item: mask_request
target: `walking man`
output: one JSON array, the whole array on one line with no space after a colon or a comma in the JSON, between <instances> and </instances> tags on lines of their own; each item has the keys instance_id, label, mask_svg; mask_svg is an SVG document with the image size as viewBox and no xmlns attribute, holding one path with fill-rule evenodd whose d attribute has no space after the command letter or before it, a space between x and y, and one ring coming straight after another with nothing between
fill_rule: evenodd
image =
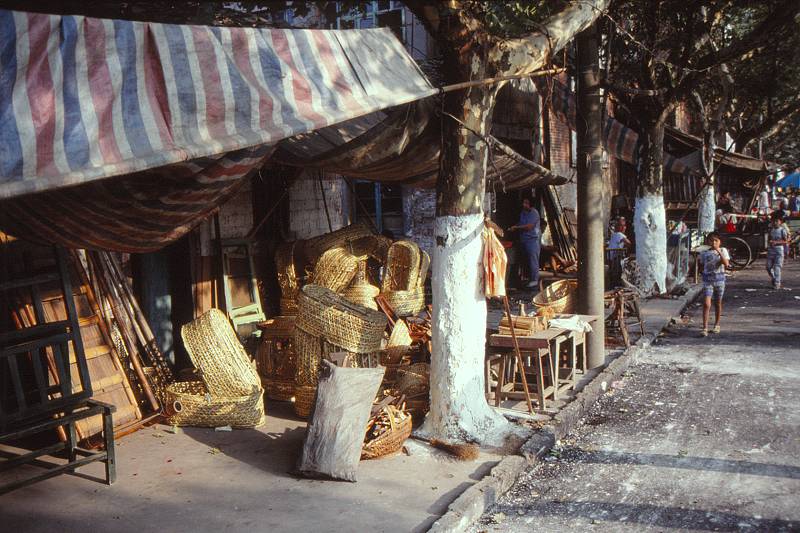
<instances>
[{"instance_id":1,"label":"walking man","mask_svg":"<svg viewBox=\"0 0 800 533\"><path fill-rule=\"evenodd\" d=\"M540 216L537 210L533 208L530 198L524 198L522 202L522 209L518 224L509 228L512 231L520 231L520 242L527 256L530 269L530 280L527 286L531 288L538 286L539 278L539 262L541 243Z\"/></svg>"}]
</instances>

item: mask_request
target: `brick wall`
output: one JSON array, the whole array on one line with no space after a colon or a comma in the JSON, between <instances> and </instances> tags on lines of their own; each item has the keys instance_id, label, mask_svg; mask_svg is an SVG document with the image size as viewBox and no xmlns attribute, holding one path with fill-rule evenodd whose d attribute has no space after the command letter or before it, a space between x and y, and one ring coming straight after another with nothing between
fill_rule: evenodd
<instances>
[{"instance_id":1,"label":"brick wall","mask_svg":"<svg viewBox=\"0 0 800 533\"><path fill-rule=\"evenodd\" d=\"M295 233L296 239L306 239L329 232L329 227L319 183L316 171L310 171L302 174L292 185L289 192L290 212L290 230ZM349 202L350 192L345 181L339 177L326 176L322 181L333 231L350 223L350 215Z\"/></svg>"}]
</instances>

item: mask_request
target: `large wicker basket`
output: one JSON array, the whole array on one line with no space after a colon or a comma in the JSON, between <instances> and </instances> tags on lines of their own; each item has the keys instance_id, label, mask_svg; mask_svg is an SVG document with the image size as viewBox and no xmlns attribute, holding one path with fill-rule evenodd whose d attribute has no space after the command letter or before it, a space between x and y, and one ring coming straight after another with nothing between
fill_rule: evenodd
<instances>
[{"instance_id":1,"label":"large wicker basket","mask_svg":"<svg viewBox=\"0 0 800 533\"><path fill-rule=\"evenodd\" d=\"M261 331L261 340L256 355L257 367L268 398L280 401L289 401L293 395L296 366L296 358L294 348L294 327L295 317L279 316L267 320L257 325Z\"/></svg>"},{"instance_id":2,"label":"large wicker basket","mask_svg":"<svg viewBox=\"0 0 800 533\"><path fill-rule=\"evenodd\" d=\"M374 234L365 223L357 222L338 230L309 239L304 243L305 255L312 264L315 264L320 257L328 250L335 247L344 245L349 242L365 237L371 236Z\"/></svg>"},{"instance_id":3,"label":"large wicker basket","mask_svg":"<svg viewBox=\"0 0 800 533\"><path fill-rule=\"evenodd\" d=\"M407 438L411 435L412 429L412 416L407 416L404 420L378 437L364 444L362 450L361 459L374 459L388 455L399 451Z\"/></svg>"},{"instance_id":4,"label":"large wicker basket","mask_svg":"<svg viewBox=\"0 0 800 533\"><path fill-rule=\"evenodd\" d=\"M217 427L229 425L236 428L248 428L260 426L265 421L263 398L263 393L260 389L248 395L238 396L229 396L211 395L203 382L198 381L172 383L166 387L166 409L169 414L167 420L170 425L183 426Z\"/></svg>"},{"instance_id":5,"label":"large wicker basket","mask_svg":"<svg viewBox=\"0 0 800 533\"><path fill-rule=\"evenodd\" d=\"M226 316L218 309L211 309L196 320L182 327L181 334L187 351L202 381L180 382L170 385L167 390L167 406L173 412L169 419L173 425L252 427L262 424L264 417L263 389L260 378L244 350Z\"/></svg>"},{"instance_id":6,"label":"large wicker basket","mask_svg":"<svg viewBox=\"0 0 800 533\"><path fill-rule=\"evenodd\" d=\"M577 293L577 281L573 280L559 280L546 288L535 296L533 300L534 305L540 313L551 314L565 313L570 314L575 312L576 299Z\"/></svg>"},{"instance_id":7,"label":"large wicker basket","mask_svg":"<svg viewBox=\"0 0 800 533\"><path fill-rule=\"evenodd\" d=\"M296 357L295 376L295 383L299 386L316 386L318 380L319 368L323 352L322 340L318 337L307 332L299 326L295 327L294 345Z\"/></svg>"},{"instance_id":8,"label":"large wicker basket","mask_svg":"<svg viewBox=\"0 0 800 533\"><path fill-rule=\"evenodd\" d=\"M383 280L382 287L382 292L395 291L402 291L411 290L417 287L420 269L420 251L418 246L414 243L410 241L397 241L392 244L388 250L386 264L386 272Z\"/></svg>"},{"instance_id":9,"label":"large wicker basket","mask_svg":"<svg viewBox=\"0 0 800 533\"><path fill-rule=\"evenodd\" d=\"M326 288L311 284L303 287L298 297L299 305L297 326L309 334L327 341L348 351L358 353L372 353L380 350L387 319L383 313L349 302L343 297Z\"/></svg>"},{"instance_id":10,"label":"large wicker basket","mask_svg":"<svg viewBox=\"0 0 800 533\"><path fill-rule=\"evenodd\" d=\"M324 252L314 267L311 283L327 288L337 293L341 293L348 287L355 276L358 270L360 263L367 261L367 256L357 256L352 254L343 247L335 247Z\"/></svg>"},{"instance_id":11,"label":"large wicker basket","mask_svg":"<svg viewBox=\"0 0 800 533\"><path fill-rule=\"evenodd\" d=\"M208 392L214 395L233 397L249 395L262 386L260 378L224 313L217 309L211 309L197 319L181 328L181 334L187 351L207 388Z\"/></svg>"}]
</instances>

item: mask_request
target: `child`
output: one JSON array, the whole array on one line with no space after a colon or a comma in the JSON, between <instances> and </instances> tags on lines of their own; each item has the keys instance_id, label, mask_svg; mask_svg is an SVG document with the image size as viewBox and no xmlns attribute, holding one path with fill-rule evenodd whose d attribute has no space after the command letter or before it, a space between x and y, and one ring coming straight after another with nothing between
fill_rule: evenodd
<instances>
[{"instance_id":1,"label":"child","mask_svg":"<svg viewBox=\"0 0 800 533\"><path fill-rule=\"evenodd\" d=\"M626 249L632 244L625 234L626 226L625 219L620 217L615 226L614 231L611 236L608 245L609 273L611 278L611 282L613 286L621 285L621 278L623 269L622 262L626 255Z\"/></svg>"},{"instance_id":2,"label":"child","mask_svg":"<svg viewBox=\"0 0 800 533\"><path fill-rule=\"evenodd\" d=\"M708 323L712 299L715 299L715 322L713 333L720 333L720 318L722 314L722 302L725 286L725 270L729 265L730 256L727 248L721 247L721 240L718 233L712 232L707 237L706 242L711 248L700 255L703 266L703 272L702 276L704 296L703 321L703 328L700 334L704 337L708 335Z\"/></svg>"},{"instance_id":3,"label":"child","mask_svg":"<svg viewBox=\"0 0 800 533\"><path fill-rule=\"evenodd\" d=\"M773 215L768 237L769 247L767 253L767 261L766 266L767 272L771 279L773 287L777 290L781 289L781 272L784 259L785 247L788 243L789 236L788 231L783 223L783 215L781 211L776 211Z\"/></svg>"}]
</instances>

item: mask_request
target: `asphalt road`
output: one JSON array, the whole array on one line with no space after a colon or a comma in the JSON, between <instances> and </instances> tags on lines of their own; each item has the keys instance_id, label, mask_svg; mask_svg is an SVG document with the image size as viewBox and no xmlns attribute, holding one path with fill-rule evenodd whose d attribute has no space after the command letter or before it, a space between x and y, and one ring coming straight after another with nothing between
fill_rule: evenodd
<instances>
[{"instance_id":1,"label":"asphalt road","mask_svg":"<svg viewBox=\"0 0 800 533\"><path fill-rule=\"evenodd\" d=\"M573 434L564 439L542 463L524 473L511 490L470 531L538 532L613 531L800 531L800 312L800 262L792 260L784 271L784 286L794 290L775 291L769 288L763 260L728 280L721 334L700 338L701 310L698 304L689 308L687 316L664 332L647 354L594 407Z\"/></svg>"}]
</instances>

